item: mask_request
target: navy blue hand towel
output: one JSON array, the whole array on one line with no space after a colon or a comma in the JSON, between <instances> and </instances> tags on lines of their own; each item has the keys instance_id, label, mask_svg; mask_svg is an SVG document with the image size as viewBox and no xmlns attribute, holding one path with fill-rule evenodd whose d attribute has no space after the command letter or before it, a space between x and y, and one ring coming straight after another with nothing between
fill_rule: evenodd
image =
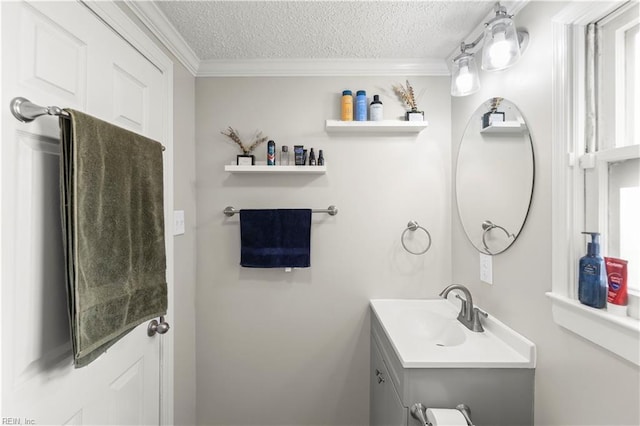
<instances>
[{"instance_id":1,"label":"navy blue hand towel","mask_svg":"<svg viewBox=\"0 0 640 426\"><path fill-rule=\"evenodd\" d=\"M241 267L267 268L310 267L310 247L311 209L277 209L273 210L263 209L248 210L242 209L240 213L241 243Z\"/></svg>"}]
</instances>

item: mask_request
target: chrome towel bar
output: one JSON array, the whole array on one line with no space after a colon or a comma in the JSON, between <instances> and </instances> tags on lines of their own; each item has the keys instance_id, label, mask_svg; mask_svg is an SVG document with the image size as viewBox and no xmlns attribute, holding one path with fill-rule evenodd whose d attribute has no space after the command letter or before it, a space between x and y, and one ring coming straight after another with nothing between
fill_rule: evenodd
<instances>
[{"instance_id":1,"label":"chrome towel bar","mask_svg":"<svg viewBox=\"0 0 640 426\"><path fill-rule=\"evenodd\" d=\"M333 205L331 205L326 209L314 209L313 208L312 213L326 213L332 216L333 216L337 215L338 211L337 207ZM233 207L231 206L227 206L223 211L223 212L227 217L231 217L235 215L235 214L240 212L237 210Z\"/></svg>"},{"instance_id":2,"label":"chrome towel bar","mask_svg":"<svg viewBox=\"0 0 640 426\"><path fill-rule=\"evenodd\" d=\"M59 107L53 106L44 107L31 102L27 99L22 97L15 97L10 103L10 109L15 118L22 122L28 123L32 121L36 118L44 115L59 116L69 118L70 116L68 113Z\"/></svg>"},{"instance_id":3,"label":"chrome towel bar","mask_svg":"<svg viewBox=\"0 0 640 426\"><path fill-rule=\"evenodd\" d=\"M10 102L10 109L14 117L21 122L28 123L33 121L37 118L44 115L57 116L63 117L69 119L71 118L70 114L58 106L49 106L45 107L35 104L23 97L15 97ZM166 147L162 144L162 150L165 151Z\"/></svg>"}]
</instances>

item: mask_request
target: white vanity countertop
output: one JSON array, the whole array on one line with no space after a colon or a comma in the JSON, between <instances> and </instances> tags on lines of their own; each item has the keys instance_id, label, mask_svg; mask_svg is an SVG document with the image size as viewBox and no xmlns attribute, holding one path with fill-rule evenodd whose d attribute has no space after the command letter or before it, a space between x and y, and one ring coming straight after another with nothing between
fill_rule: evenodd
<instances>
[{"instance_id":1,"label":"white vanity countertop","mask_svg":"<svg viewBox=\"0 0 640 426\"><path fill-rule=\"evenodd\" d=\"M481 319L485 332L472 332L457 320L459 309L455 304L445 299L376 299L370 301L371 309L381 324L387 337L404 368L535 368L536 358L536 349L534 344L490 315Z\"/></svg>"}]
</instances>

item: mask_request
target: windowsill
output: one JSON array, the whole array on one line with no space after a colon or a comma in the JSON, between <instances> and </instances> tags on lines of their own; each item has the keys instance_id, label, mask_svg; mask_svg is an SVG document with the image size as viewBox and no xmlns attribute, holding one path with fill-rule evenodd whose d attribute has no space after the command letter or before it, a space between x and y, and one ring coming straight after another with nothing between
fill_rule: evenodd
<instances>
[{"instance_id":1,"label":"windowsill","mask_svg":"<svg viewBox=\"0 0 640 426\"><path fill-rule=\"evenodd\" d=\"M602 310L591 308L581 304L577 301L556 293L550 292L545 294L552 300L552 310L554 321L561 326L605 348L636 365L640 365L640 321L634 318L617 316Z\"/></svg>"}]
</instances>

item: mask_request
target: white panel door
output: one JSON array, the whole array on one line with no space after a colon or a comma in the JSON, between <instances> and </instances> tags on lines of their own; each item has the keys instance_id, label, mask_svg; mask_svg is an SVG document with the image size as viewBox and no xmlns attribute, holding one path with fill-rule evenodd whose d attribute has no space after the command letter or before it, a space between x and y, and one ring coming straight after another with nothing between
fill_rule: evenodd
<instances>
[{"instance_id":1,"label":"white panel door","mask_svg":"<svg viewBox=\"0 0 640 426\"><path fill-rule=\"evenodd\" d=\"M43 116L30 123L20 123L9 112L9 100L20 95L37 104L75 108L167 144L167 127L162 121L168 104L166 75L98 18L83 4L76 2L1 2L2 58L1 235L0 291L1 301L1 418L22 424L159 424L160 408L161 336L147 337L146 323L139 326L87 367L73 368L67 314L59 203L59 133L57 117ZM165 196L165 212L171 211L172 196ZM167 250L167 264L172 264L172 250ZM165 181L173 179L165 174Z\"/></svg>"}]
</instances>

